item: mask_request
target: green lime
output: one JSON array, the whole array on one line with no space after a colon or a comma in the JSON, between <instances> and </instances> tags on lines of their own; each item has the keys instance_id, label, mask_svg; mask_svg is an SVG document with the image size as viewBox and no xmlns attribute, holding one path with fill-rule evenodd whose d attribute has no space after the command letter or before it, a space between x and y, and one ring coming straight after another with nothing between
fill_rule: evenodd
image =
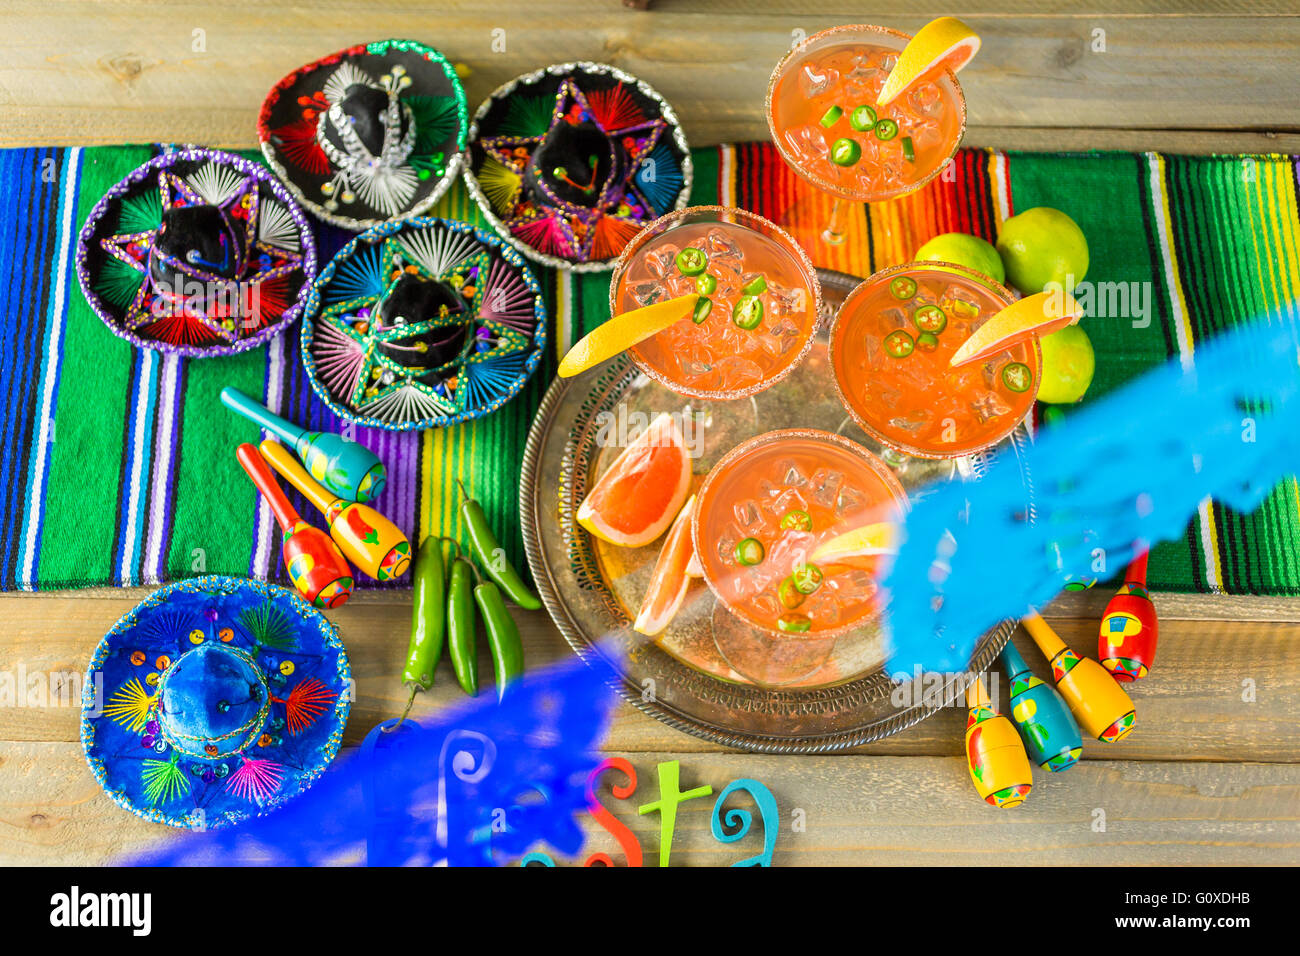
<instances>
[{"instance_id":1,"label":"green lime","mask_svg":"<svg viewBox=\"0 0 1300 956\"><path fill-rule=\"evenodd\" d=\"M933 238L918 250L914 258L918 261L940 261L966 266L1001 283L1005 281L1005 273L1002 260L994 246L985 240L976 236L956 232L942 234Z\"/></svg>"},{"instance_id":2,"label":"green lime","mask_svg":"<svg viewBox=\"0 0 1300 956\"><path fill-rule=\"evenodd\" d=\"M1041 292L1052 282L1065 287L1068 280L1077 283L1083 280L1089 266L1088 242L1078 224L1064 212L1050 207L1034 207L1003 222L998 238L997 249L1005 266L1007 280L1025 295Z\"/></svg>"},{"instance_id":3,"label":"green lime","mask_svg":"<svg viewBox=\"0 0 1300 956\"><path fill-rule=\"evenodd\" d=\"M1055 404L1068 404L1081 400L1093 380L1095 368L1095 355L1089 337L1080 325L1072 325L1040 338L1043 361L1043 371L1038 396L1039 401Z\"/></svg>"}]
</instances>

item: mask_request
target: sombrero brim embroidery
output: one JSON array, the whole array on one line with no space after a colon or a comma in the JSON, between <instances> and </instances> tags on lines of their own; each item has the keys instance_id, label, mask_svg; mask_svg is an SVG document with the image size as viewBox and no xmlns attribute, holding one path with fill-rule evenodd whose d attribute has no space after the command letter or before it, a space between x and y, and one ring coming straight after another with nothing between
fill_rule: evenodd
<instances>
[{"instance_id":1,"label":"sombrero brim embroidery","mask_svg":"<svg viewBox=\"0 0 1300 956\"><path fill-rule=\"evenodd\" d=\"M344 648L333 625L293 592L275 585L221 576L208 576L164 586L125 615L101 640L88 666L80 735L87 760L98 782L118 805L147 820L191 829L224 827L271 811L307 789L337 755L350 707L351 673ZM170 664L193 647L217 641L263 672L270 692L257 723L250 728L249 745L230 755L209 758L168 737L159 727L160 685Z\"/></svg>"},{"instance_id":2,"label":"sombrero brim embroidery","mask_svg":"<svg viewBox=\"0 0 1300 956\"><path fill-rule=\"evenodd\" d=\"M522 257L495 237L464 223L432 218L419 218L375 227L352 240L328 263L310 292L302 338L302 356L314 390L337 415L367 426L401 430L449 426L494 412L517 394L537 367L546 341L546 311L539 284ZM373 311L393 282L405 273L446 284L463 299L464 310L452 318L434 319L403 327L400 333L376 328ZM417 333L455 324L467 325L466 346L447 363L419 374L390 357L383 345Z\"/></svg>"},{"instance_id":3,"label":"sombrero brim embroidery","mask_svg":"<svg viewBox=\"0 0 1300 956\"><path fill-rule=\"evenodd\" d=\"M469 191L499 234L528 257L542 264L582 272L608 270L629 241L645 226L667 212L686 206L692 183L692 166L687 143L672 109L654 89L627 73L602 64L568 62L520 77L498 88L478 110L470 129L471 143L466 178ZM608 175L597 181L570 183L582 195L582 202L562 196L539 175L532 160L557 125L565 123L586 125L603 136L613 154L608 163ZM570 170L550 168L545 171L568 183Z\"/></svg>"},{"instance_id":4,"label":"sombrero brim embroidery","mask_svg":"<svg viewBox=\"0 0 1300 956\"><path fill-rule=\"evenodd\" d=\"M258 125L259 142L267 162L303 205L325 221L354 231L421 214L443 196L463 168L468 122L467 101L454 69L438 51L414 41L393 39L352 46L293 71L276 84L262 105ZM408 135L388 145L380 161L346 164L345 150L322 145L317 133L350 88L357 85L395 92L396 100L412 124Z\"/></svg>"},{"instance_id":5,"label":"sombrero brim embroidery","mask_svg":"<svg viewBox=\"0 0 1300 956\"><path fill-rule=\"evenodd\" d=\"M76 266L81 288L93 310L115 334L135 345L189 357L206 357L240 352L262 345L298 318L316 269L315 241L307 220L286 189L261 165L222 151L187 148L164 153L139 167L110 189L93 208L78 238ZM158 252L155 247L165 212L196 205L212 205L229 224L235 277L201 260L183 262ZM148 274L153 260L161 261L173 274L175 288L160 289Z\"/></svg>"}]
</instances>

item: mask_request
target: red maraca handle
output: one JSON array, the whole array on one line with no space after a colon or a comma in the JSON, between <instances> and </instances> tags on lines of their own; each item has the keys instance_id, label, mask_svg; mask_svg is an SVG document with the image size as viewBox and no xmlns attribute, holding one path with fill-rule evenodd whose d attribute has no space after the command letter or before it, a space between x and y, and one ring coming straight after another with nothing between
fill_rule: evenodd
<instances>
[{"instance_id":1,"label":"red maraca handle","mask_svg":"<svg viewBox=\"0 0 1300 956\"><path fill-rule=\"evenodd\" d=\"M1138 542L1135 548L1134 556L1125 576L1125 582L1133 582L1145 587L1146 583L1149 551L1144 542Z\"/></svg>"},{"instance_id":2,"label":"red maraca handle","mask_svg":"<svg viewBox=\"0 0 1300 956\"><path fill-rule=\"evenodd\" d=\"M244 443L237 447L237 457L241 465L268 503L282 531L288 531L302 519L287 498L276 480L270 467L255 446L249 443Z\"/></svg>"}]
</instances>

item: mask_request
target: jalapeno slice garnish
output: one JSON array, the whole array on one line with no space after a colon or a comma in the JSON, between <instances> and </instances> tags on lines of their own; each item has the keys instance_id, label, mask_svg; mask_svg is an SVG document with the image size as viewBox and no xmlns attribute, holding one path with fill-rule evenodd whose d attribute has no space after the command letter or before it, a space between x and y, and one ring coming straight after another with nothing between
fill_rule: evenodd
<instances>
[{"instance_id":1,"label":"jalapeno slice garnish","mask_svg":"<svg viewBox=\"0 0 1300 956\"><path fill-rule=\"evenodd\" d=\"M783 529L792 529L806 532L812 530L812 519L808 512L796 509L786 513L782 518L779 525Z\"/></svg>"},{"instance_id":2,"label":"jalapeno slice garnish","mask_svg":"<svg viewBox=\"0 0 1300 956\"><path fill-rule=\"evenodd\" d=\"M765 555L765 550L762 543L756 538L748 537L739 541L735 547L734 554L737 563L744 566L753 566L761 563Z\"/></svg>"},{"instance_id":3,"label":"jalapeno slice garnish","mask_svg":"<svg viewBox=\"0 0 1300 956\"><path fill-rule=\"evenodd\" d=\"M947 316L940 307L933 305L926 305L917 309L913 314L913 322L920 331L937 334L944 330L948 322Z\"/></svg>"},{"instance_id":4,"label":"jalapeno slice garnish","mask_svg":"<svg viewBox=\"0 0 1300 956\"><path fill-rule=\"evenodd\" d=\"M872 130L877 121L877 114L874 108L869 105L861 105L852 110L850 117L850 124L853 129L860 132L866 132Z\"/></svg>"},{"instance_id":5,"label":"jalapeno slice garnish","mask_svg":"<svg viewBox=\"0 0 1300 956\"><path fill-rule=\"evenodd\" d=\"M687 276L695 276L704 272L708 263L707 255L700 249L693 247L685 247L676 255L676 265L680 272Z\"/></svg>"},{"instance_id":6,"label":"jalapeno slice garnish","mask_svg":"<svg viewBox=\"0 0 1300 956\"><path fill-rule=\"evenodd\" d=\"M817 566L812 564L803 564L795 569L791 576L795 587L801 593L806 595L814 593L823 581L823 574Z\"/></svg>"},{"instance_id":7,"label":"jalapeno slice garnish","mask_svg":"<svg viewBox=\"0 0 1300 956\"><path fill-rule=\"evenodd\" d=\"M717 278L708 272L697 277L696 282L696 290L699 295L704 296L709 296L716 290L717 284Z\"/></svg>"},{"instance_id":8,"label":"jalapeno slice garnish","mask_svg":"<svg viewBox=\"0 0 1300 956\"><path fill-rule=\"evenodd\" d=\"M732 321L737 327L747 330L754 330L761 324L764 313L764 308L760 299L753 295L742 295L733 308Z\"/></svg>"},{"instance_id":9,"label":"jalapeno slice garnish","mask_svg":"<svg viewBox=\"0 0 1300 956\"><path fill-rule=\"evenodd\" d=\"M836 139L831 148L830 157L833 163L840 166L850 166L856 164L861 157L861 147L855 140L848 138Z\"/></svg>"},{"instance_id":10,"label":"jalapeno slice garnish","mask_svg":"<svg viewBox=\"0 0 1300 956\"><path fill-rule=\"evenodd\" d=\"M803 633L808 631L811 627L811 620L805 615L794 613L780 615L777 622L779 630L789 633Z\"/></svg>"},{"instance_id":11,"label":"jalapeno slice garnish","mask_svg":"<svg viewBox=\"0 0 1300 956\"><path fill-rule=\"evenodd\" d=\"M1010 390L1017 393L1022 393L1028 390L1033 381L1032 371L1025 363L1011 362L1004 366L1001 372L1001 378L1004 385Z\"/></svg>"},{"instance_id":12,"label":"jalapeno slice garnish","mask_svg":"<svg viewBox=\"0 0 1300 956\"><path fill-rule=\"evenodd\" d=\"M792 577L787 576L778 586L778 597L782 605L789 609L797 608L806 601L806 596L798 590Z\"/></svg>"},{"instance_id":13,"label":"jalapeno slice garnish","mask_svg":"<svg viewBox=\"0 0 1300 956\"><path fill-rule=\"evenodd\" d=\"M756 296L762 294L768 287L764 276L758 275L743 286L741 290L743 294Z\"/></svg>"},{"instance_id":14,"label":"jalapeno slice garnish","mask_svg":"<svg viewBox=\"0 0 1300 956\"><path fill-rule=\"evenodd\" d=\"M927 332L921 332L917 337L915 343L916 348L923 351L936 351L939 342L938 336L933 333Z\"/></svg>"},{"instance_id":15,"label":"jalapeno slice garnish","mask_svg":"<svg viewBox=\"0 0 1300 956\"><path fill-rule=\"evenodd\" d=\"M891 332L883 338L883 345L886 352L892 358L900 359L909 356L915 348L915 342L908 333L900 329Z\"/></svg>"},{"instance_id":16,"label":"jalapeno slice garnish","mask_svg":"<svg viewBox=\"0 0 1300 956\"><path fill-rule=\"evenodd\" d=\"M695 324L702 324L708 317L712 310L713 306L712 300L706 297L701 297L697 301L693 311L692 319Z\"/></svg>"},{"instance_id":17,"label":"jalapeno slice garnish","mask_svg":"<svg viewBox=\"0 0 1300 956\"><path fill-rule=\"evenodd\" d=\"M889 287L892 295L896 298L903 300L909 299L915 295L917 290L917 283L911 277L905 276L898 276L891 280Z\"/></svg>"},{"instance_id":18,"label":"jalapeno slice garnish","mask_svg":"<svg viewBox=\"0 0 1300 956\"><path fill-rule=\"evenodd\" d=\"M910 136L906 136L901 139L902 152L905 160L911 162L915 162L915 153L913 141Z\"/></svg>"},{"instance_id":19,"label":"jalapeno slice garnish","mask_svg":"<svg viewBox=\"0 0 1300 956\"><path fill-rule=\"evenodd\" d=\"M898 135L899 129L897 122L889 118L879 119L874 128L876 137L883 141L891 140Z\"/></svg>"},{"instance_id":20,"label":"jalapeno slice garnish","mask_svg":"<svg viewBox=\"0 0 1300 956\"><path fill-rule=\"evenodd\" d=\"M820 120L820 125L824 128L829 128L837 122L843 114L842 108L837 105L832 105L823 115Z\"/></svg>"}]
</instances>

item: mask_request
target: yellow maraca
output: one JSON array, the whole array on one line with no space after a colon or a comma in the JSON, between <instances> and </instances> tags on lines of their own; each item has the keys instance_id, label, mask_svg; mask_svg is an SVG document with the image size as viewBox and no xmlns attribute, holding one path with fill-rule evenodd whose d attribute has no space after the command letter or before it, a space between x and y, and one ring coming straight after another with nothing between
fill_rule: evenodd
<instances>
[{"instance_id":1,"label":"yellow maraca","mask_svg":"<svg viewBox=\"0 0 1300 956\"><path fill-rule=\"evenodd\" d=\"M965 747L971 780L981 798L992 806L1009 809L1020 805L1027 797L1032 787L1032 769L1023 744L1011 721L993 707L982 677L977 675L965 693L969 712L965 740Z\"/></svg>"},{"instance_id":2,"label":"yellow maraca","mask_svg":"<svg viewBox=\"0 0 1300 956\"><path fill-rule=\"evenodd\" d=\"M1108 671L1095 661L1076 655L1037 613L1032 612L1022 620L1028 632L1050 663L1057 686L1080 725L1087 733L1104 742L1116 742L1132 732L1135 721L1135 711L1133 702Z\"/></svg>"},{"instance_id":3,"label":"yellow maraca","mask_svg":"<svg viewBox=\"0 0 1300 956\"><path fill-rule=\"evenodd\" d=\"M410 543L402 531L388 519L368 505L348 502L332 494L315 481L284 446L267 438L259 446L261 453L276 471L307 497L309 501L325 515L331 536L351 562L366 574L380 581L392 580L403 575L410 563Z\"/></svg>"}]
</instances>

